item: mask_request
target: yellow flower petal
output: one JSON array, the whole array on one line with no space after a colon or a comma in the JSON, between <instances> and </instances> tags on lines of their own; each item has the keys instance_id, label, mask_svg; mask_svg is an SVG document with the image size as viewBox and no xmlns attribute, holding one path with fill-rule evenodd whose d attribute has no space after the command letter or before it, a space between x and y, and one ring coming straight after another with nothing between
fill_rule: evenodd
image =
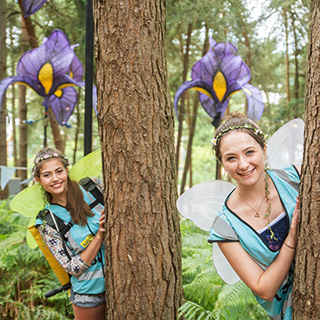
<instances>
[{"instance_id":1,"label":"yellow flower petal","mask_svg":"<svg viewBox=\"0 0 320 320\"><path fill-rule=\"evenodd\" d=\"M49 93L52 86L53 80L53 68L51 64L47 62L47 63L43 65L38 74L38 78L40 82L44 88L45 89L45 93L47 94Z\"/></svg>"},{"instance_id":2,"label":"yellow flower petal","mask_svg":"<svg viewBox=\"0 0 320 320\"><path fill-rule=\"evenodd\" d=\"M220 102L222 101L225 95L227 88L227 83L225 77L221 71L218 71L215 76L213 80L213 90L215 91L216 95Z\"/></svg>"}]
</instances>

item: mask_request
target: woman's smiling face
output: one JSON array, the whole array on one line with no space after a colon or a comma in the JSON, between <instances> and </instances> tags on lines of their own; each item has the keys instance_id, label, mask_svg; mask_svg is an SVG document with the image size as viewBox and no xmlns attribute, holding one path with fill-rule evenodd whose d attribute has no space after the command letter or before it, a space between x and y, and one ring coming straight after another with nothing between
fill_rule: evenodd
<instances>
[{"instance_id":1,"label":"woman's smiling face","mask_svg":"<svg viewBox=\"0 0 320 320\"><path fill-rule=\"evenodd\" d=\"M43 187L46 191L50 193L52 197L52 202L59 203L66 201L66 195L68 187L68 179L67 181L68 173L68 169L63 166L62 161L58 158L51 158L53 159L46 160L41 163L40 174L37 180Z\"/></svg>"},{"instance_id":2,"label":"woman's smiling face","mask_svg":"<svg viewBox=\"0 0 320 320\"><path fill-rule=\"evenodd\" d=\"M256 140L244 131L235 130L227 133L221 138L220 146L221 160L224 168L233 179L237 182L239 186L242 185L251 186L256 184L260 179L264 179L264 165L266 157L266 146L263 150Z\"/></svg>"}]
</instances>

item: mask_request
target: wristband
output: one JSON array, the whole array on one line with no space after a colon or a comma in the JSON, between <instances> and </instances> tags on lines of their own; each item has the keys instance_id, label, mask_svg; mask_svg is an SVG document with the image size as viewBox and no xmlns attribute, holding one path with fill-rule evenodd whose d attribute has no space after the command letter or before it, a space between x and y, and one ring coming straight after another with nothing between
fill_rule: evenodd
<instances>
[{"instance_id":1,"label":"wristband","mask_svg":"<svg viewBox=\"0 0 320 320\"><path fill-rule=\"evenodd\" d=\"M285 242L283 243L289 248L294 250L296 248L291 246L290 246Z\"/></svg>"}]
</instances>

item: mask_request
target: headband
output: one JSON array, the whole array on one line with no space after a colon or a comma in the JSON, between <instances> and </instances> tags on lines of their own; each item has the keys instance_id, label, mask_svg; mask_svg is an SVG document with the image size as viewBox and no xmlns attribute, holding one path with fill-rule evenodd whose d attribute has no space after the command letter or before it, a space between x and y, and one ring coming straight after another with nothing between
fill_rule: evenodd
<instances>
[{"instance_id":1,"label":"headband","mask_svg":"<svg viewBox=\"0 0 320 320\"><path fill-rule=\"evenodd\" d=\"M37 157L35 160L35 165L33 166L32 173L34 176L34 172L37 165L41 162L45 160L47 160L51 158L60 158L66 161L68 167L69 163L70 165L68 158L60 155L58 153L54 152L53 154L45 154L41 157Z\"/></svg>"},{"instance_id":2,"label":"headband","mask_svg":"<svg viewBox=\"0 0 320 320\"><path fill-rule=\"evenodd\" d=\"M257 128L254 127L248 124L244 124L246 125L238 126L233 126L229 127L221 132L213 139L211 141L214 146L216 146L218 142L222 135L232 130L241 129L246 129L253 130L256 135L258 135L265 141L267 136L264 135L261 129Z\"/></svg>"}]
</instances>

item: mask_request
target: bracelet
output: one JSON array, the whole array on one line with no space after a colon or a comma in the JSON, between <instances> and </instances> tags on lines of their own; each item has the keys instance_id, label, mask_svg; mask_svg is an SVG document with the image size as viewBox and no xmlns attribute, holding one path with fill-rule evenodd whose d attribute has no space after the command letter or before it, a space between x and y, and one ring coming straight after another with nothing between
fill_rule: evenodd
<instances>
[{"instance_id":1,"label":"bracelet","mask_svg":"<svg viewBox=\"0 0 320 320\"><path fill-rule=\"evenodd\" d=\"M289 246L286 242L283 243L289 248L294 250L296 247Z\"/></svg>"}]
</instances>

